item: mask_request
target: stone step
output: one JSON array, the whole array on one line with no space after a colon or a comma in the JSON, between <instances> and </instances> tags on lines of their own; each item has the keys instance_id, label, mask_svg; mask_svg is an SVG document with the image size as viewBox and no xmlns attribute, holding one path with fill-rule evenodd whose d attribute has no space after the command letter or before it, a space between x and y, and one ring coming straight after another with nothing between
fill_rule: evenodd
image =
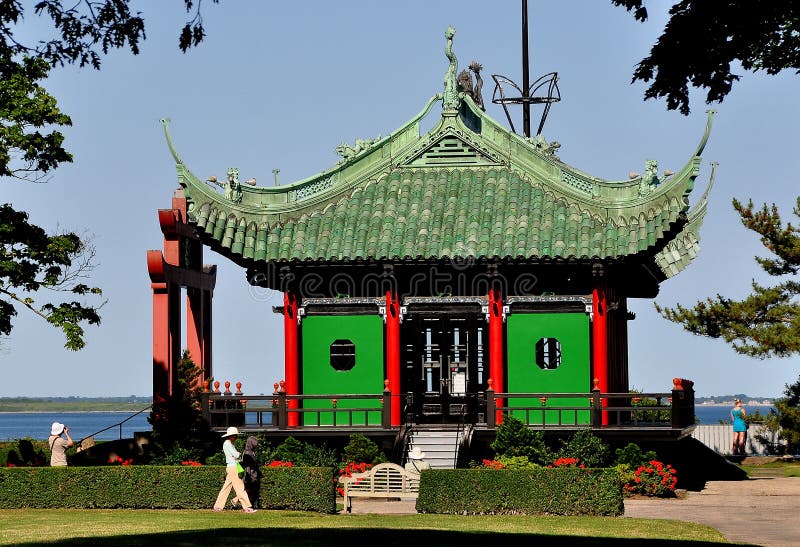
<instances>
[{"instance_id":1,"label":"stone step","mask_svg":"<svg viewBox=\"0 0 800 547\"><path fill-rule=\"evenodd\" d=\"M413 430L409 442L408 449L409 453L415 446L426 454L425 461L433 468L439 469L454 468L457 457L457 449L461 441L462 433L460 429L427 427Z\"/></svg>"}]
</instances>

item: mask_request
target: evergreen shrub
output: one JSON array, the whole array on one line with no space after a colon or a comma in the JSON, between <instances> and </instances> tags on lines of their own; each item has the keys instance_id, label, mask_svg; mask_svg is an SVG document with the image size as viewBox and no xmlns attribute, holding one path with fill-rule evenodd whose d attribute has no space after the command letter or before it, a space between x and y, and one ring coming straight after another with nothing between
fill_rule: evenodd
<instances>
[{"instance_id":1,"label":"evergreen shrub","mask_svg":"<svg viewBox=\"0 0 800 547\"><path fill-rule=\"evenodd\" d=\"M505 456L509 457L526 456L530 462L543 465L550 463L553 458L552 452L545 443L543 433L530 430L522 421L512 416L505 416L503 423L496 429L496 438L490 445L497 456Z\"/></svg>"},{"instance_id":2,"label":"evergreen shrub","mask_svg":"<svg viewBox=\"0 0 800 547\"><path fill-rule=\"evenodd\" d=\"M606 467L611 463L611 451L609 445L599 437L593 434L590 429L584 429L576 432L563 442L559 454L561 458L577 458L584 466L593 468Z\"/></svg>"},{"instance_id":3,"label":"evergreen shrub","mask_svg":"<svg viewBox=\"0 0 800 547\"><path fill-rule=\"evenodd\" d=\"M81 508L174 509L207 509L211 507L225 479L224 466L143 466L0 468L0 508ZM335 513L335 494L332 468L294 467L262 470L261 497L263 507L330 513Z\"/></svg>"},{"instance_id":4,"label":"evergreen shrub","mask_svg":"<svg viewBox=\"0 0 800 547\"><path fill-rule=\"evenodd\" d=\"M274 461L292 462L295 466L326 467L337 468L339 464L337 453L335 449L329 448L324 444L318 446L314 444L304 442L289 436L273 450L267 449L262 452L262 460L266 463Z\"/></svg>"},{"instance_id":5,"label":"evergreen shrub","mask_svg":"<svg viewBox=\"0 0 800 547\"><path fill-rule=\"evenodd\" d=\"M628 443L625 447L616 449L615 453L617 465L627 465L634 469L645 464L650 461L658 459L656 453L653 451L642 452L641 448L636 443Z\"/></svg>"},{"instance_id":6,"label":"evergreen shrub","mask_svg":"<svg viewBox=\"0 0 800 547\"><path fill-rule=\"evenodd\" d=\"M426 513L461 514L535 514L615 516L623 514L623 499L622 486L616 469L582 469L573 467L551 468L541 468L532 469L459 469L451 470L437 469L424 471L421 475L417 510Z\"/></svg>"},{"instance_id":7,"label":"evergreen shrub","mask_svg":"<svg viewBox=\"0 0 800 547\"><path fill-rule=\"evenodd\" d=\"M387 461L386 456L376 443L364 435L359 433L355 433L350 436L348 444L344 447L342 457L342 467L354 462L361 463L379 464Z\"/></svg>"},{"instance_id":8,"label":"evergreen shrub","mask_svg":"<svg viewBox=\"0 0 800 547\"><path fill-rule=\"evenodd\" d=\"M499 456L497 460L503 467L505 469L530 469L540 467L538 464L529 461L529 459L525 456Z\"/></svg>"}]
</instances>

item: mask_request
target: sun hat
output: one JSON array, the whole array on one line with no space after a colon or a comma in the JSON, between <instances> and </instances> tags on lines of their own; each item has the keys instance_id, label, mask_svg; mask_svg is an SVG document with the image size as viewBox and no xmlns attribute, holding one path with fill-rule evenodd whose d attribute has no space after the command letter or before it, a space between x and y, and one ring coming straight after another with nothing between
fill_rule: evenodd
<instances>
[{"instance_id":1,"label":"sun hat","mask_svg":"<svg viewBox=\"0 0 800 547\"><path fill-rule=\"evenodd\" d=\"M425 453L421 451L422 450L418 447L414 447L410 453L409 452L408 457L411 459L420 460L424 458L425 458Z\"/></svg>"},{"instance_id":2,"label":"sun hat","mask_svg":"<svg viewBox=\"0 0 800 547\"><path fill-rule=\"evenodd\" d=\"M51 427L51 435L59 435L63 432L64 428L64 424L58 422L54 422Z\"/></svg>"},{"instance_id":3,"label":"sun hat","mask_svg":"<svg viewBox=\"0 0 800 547\"><path fill-rule=\"evenodd\" d=\"M227 428L227 431L221 436L224 438L232 436L238 436L239 434L237 427L231 426Z\"/></svg>"}]
</instances>

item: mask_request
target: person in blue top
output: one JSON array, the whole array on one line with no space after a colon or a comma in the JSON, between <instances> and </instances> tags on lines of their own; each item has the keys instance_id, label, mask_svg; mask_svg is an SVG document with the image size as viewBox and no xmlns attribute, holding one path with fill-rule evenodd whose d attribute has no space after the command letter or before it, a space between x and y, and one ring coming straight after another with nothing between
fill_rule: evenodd
<instances>
[{"instance_id":1,"label":"person in blue top","mask_svg":"<svg viewBox=\"0 0 800 547\"><path fill-rule=\"evenodd\" d=\"M733 424L733 455L745 456L745 449L747 425L745 420L746 416L746 412L739 399L735 399L733 408L730 413Z\"/></svg>"},{"instance_id":2,"label":"person in blue top","mask_svg":"<svg viewBox=\"0 0 800 547\"><path fill-rule=\"evenodd\" d=\"M226 461L226 479L222 488L213 507L213 512L219 512L223 510L226 504L231 488L235 490L236 495L231 502L234 506L240 504L244 513L255 513L248 496L245 490L243 481L239 476L237 465L241 459L241 455L236 449L233 443L236 439L239 433L237 427L228 427L226 433L221 436L225 439L223 446L223 450Z\"/></svg>"}]
</instances>

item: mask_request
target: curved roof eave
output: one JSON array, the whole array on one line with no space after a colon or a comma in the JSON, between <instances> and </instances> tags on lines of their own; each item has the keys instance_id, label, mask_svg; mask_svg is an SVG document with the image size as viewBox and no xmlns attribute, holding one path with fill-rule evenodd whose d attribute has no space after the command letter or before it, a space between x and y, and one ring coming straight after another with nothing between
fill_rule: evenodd
<instances>
[{"instance_id":1,"label":"curved roof eave","mask_svg":"<svg viewBox=\"0 0 800 547\"><path fill-rule=\"evenodd\" d=\"M718 164L712 161L711 168L712 168L708 183L698 202L690 209L687 215L688 219L686 224L673 240L668 243L666 247L654 256L654 261L666 278L670 278L684 270L698 255L700 251L700 230L707 212L708 198L715 181L716 169Z\"/></svg>"}]
</instances>

